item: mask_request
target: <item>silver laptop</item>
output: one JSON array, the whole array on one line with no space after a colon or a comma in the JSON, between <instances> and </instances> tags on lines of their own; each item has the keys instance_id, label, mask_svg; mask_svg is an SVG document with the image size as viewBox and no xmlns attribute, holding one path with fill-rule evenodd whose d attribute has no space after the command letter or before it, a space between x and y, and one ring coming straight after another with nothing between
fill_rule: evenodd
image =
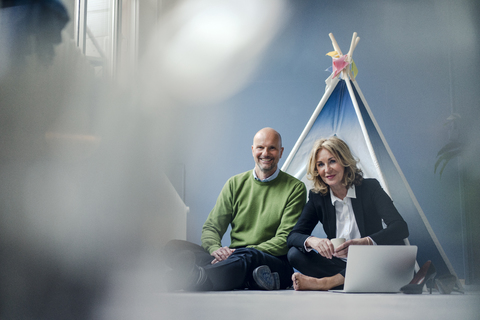
<instances>
[{"instance_id":1,"label":"silver laptop","mask_svg":"<svg viewBox=\"0 0 480 320\"><path fill-rule=\"evenodd\" d=\"M344 288L343 290L330 290L334 292L355 293L393 293L400 292L400 288L410 282L413 278L417 251L417 246L405 246L401 245L395 246L386 246L382 245L374 246L359 246L349 246L347 266L346 270Z\"/></svg>"}]
</instances>

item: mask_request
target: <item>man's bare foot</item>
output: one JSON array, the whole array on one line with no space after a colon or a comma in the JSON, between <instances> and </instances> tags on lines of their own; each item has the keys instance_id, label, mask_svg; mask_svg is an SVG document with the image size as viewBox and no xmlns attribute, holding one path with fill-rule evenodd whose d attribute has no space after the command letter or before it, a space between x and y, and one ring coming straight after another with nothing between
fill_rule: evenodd
<instances>
[{"instance_id":1,"label":"man's bare foot","mask_svg":"<svg viewBox=\"0 0 480 320\"><path fill-rule=\"evenodd\" d=\"M331 277L320 278L316 278L308 276L298 273L294 273L292 276L293 285L295 290L300 291L307 290L311 290L326 291L338 286L342 285L344 282L344 277L340 274L335 275Z\"/></svg>"}]
</instances>

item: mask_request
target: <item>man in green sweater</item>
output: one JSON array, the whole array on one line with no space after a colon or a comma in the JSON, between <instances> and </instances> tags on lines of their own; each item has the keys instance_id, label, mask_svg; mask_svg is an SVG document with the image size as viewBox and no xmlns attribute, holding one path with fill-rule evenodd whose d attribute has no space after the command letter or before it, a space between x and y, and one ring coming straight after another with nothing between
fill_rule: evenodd
<instances>
[{"instance_id":1,"label":"man in green sweater","mask_svg":"<svg viewBox=\"0 0 480 320\"><path fill-rule=\"evenodd\" d=\"M286 257L287 251L286 239L301 213L306 200L306 191L304 183L279 169L278 164L284 150L280 134L271 128L264 128L254 136L252 152L255 162L255 169L231 177L224 186L202 229L201 246L181 240L172 240L165 247L167 263L172 269L167 276L167 285L170 290L230 290L247 288L270 290L287 288L292 284L291 277L293 270ZM221 239L229 226L231 226L231 243L229 247L222 246Z\"/></svg>"}]
</instances>

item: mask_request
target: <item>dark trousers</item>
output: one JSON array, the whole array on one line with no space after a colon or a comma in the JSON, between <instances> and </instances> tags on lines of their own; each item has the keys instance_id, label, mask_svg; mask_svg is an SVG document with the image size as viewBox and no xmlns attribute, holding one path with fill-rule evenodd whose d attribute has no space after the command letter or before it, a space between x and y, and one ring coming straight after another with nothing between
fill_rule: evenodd
<instances>
[{"instance_id":1,"label":"dark trousers","mask_svg":"<svg viewBox=\"0 0 480 320\"><path fill-rule=\"evenodd\" d=\"M197 265L203 267L209 279L213 285L212 290L219 291L250 288L255 289L253 277L253 270L259 266L264 265L268 265L272 272L277 272L280 277L280 288L284 289L292 285L291 277L293 270L288 261L286 255L277 257L252 248L238 248L225 260L212 265L211 262L214 258L200 246L183 240L171 240L166 244L164 252L166 264L172 268L176 268L171 262L176 254L184 250L189 250L195 254L195 261Z\"/></svg>"},{"instance_id":2,"label":"dark trousers","mask_svg":"<svg viewBox=\"0 0 480 320\"><path fill-rule=\"evenodd\" d=\"M303 274L317 278L329 277L340 273L345 277L346 262L338 258L327 259L314 251L304 252L295 247L289 249L287 256L291 266Z\"/></svg>"}]
</instances>

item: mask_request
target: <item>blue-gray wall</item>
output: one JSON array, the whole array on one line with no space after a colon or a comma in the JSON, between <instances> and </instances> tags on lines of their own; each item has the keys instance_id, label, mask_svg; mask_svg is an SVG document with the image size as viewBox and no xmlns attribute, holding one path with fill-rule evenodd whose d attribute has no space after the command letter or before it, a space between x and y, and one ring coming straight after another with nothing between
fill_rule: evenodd
<instances>
[{"instance_id":1,"label":"blue-gray wall","mask_svg":"<svg viewBox=\"0 0 480 320\"><path fill-rule=\"evenodd\" d=\"M214 106L182 109L178 115L183 121L182 129L189 128L186 132L178 132L178 146L169 161L185 163L185 202L190 208L187 226L188 241L200 243L201 227L213 206L224 183L230 176L254 168L250 148L253 136L261 127L271 126L282 134L285 152L280 164L286 159L324 92L324 80L330 75L324 70L331 65L331 58L324 55L333 49L328 34L332 32L343 51L348 51L353 31L361 38L353 56L359 70L357 79L375 117L424 212L459 277L465 277L465 253L460 178L456 159L447 165L442 177L434 173L437 152L448 142L449 130L443 124L453 110L466 119L464 126L467 136L478 135L475 122L480 102L478 64L479 6L473 1L316 1L291 1L290 8L291 17L268 50L252 81L239 93L229 100ZM478 170L469 172L472 178L479 178ZM474 154L478 154L478 147L470 145Z\"/></svg>"}]
</instances>

